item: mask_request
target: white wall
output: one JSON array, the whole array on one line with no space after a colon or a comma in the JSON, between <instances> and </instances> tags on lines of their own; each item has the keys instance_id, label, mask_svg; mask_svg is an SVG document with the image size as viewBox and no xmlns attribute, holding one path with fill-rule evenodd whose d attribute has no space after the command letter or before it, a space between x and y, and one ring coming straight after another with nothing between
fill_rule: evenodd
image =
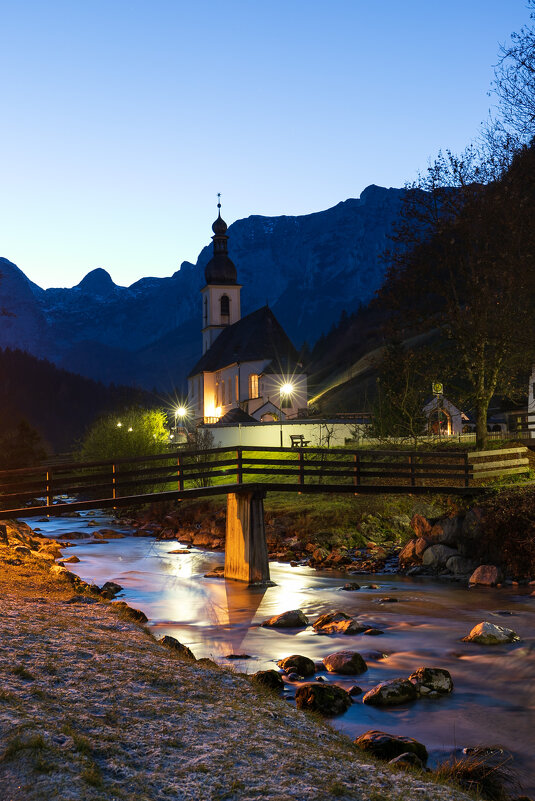
<instances>
[{"instance_id":1,"label":"white wall","mask_svg":"<svg viewBox=\"0 0 535 801\"><path fill-rule=\"evenodd\" d=\"M345 445L347 440L354 439L355 429L359 429L362 437L366 428L364 425L358 426L354 423L335 421L310 421L304 420L299 421L268 422L255 424L251 423L245 423L235 426L227 426L207 425L202 427L212 432L214 440L213 447L227 447L241 445L248 445L262 447L280 447L282 430L282 447L291 447L290 434L302 434L312 447L341 447ZM332 432L329 440L328 432Z\"/></svg>"}]
</instances>

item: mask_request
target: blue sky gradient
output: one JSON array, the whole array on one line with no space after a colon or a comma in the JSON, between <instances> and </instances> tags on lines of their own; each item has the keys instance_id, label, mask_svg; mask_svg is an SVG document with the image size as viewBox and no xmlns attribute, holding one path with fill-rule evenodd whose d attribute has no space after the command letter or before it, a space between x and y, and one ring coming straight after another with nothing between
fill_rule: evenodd
<instances>
[{"instance_id":1,"label":"blue sky gradient","mask_svg":"<svg viewBox=\"0 0 535 801\"><path fill-rule=\"evenodd\" d=\"M171 275L185 258L193 261L209 239L218 190L223 194L223 215L228 223L251 214L306 214L358 195L368 185L401 186L414 177L441 148L462 149L474 138L493 101L488 93L500 44L529 19L523 0L450 0L447 4L418 0L330 0L273 0L269 3L241 0L183 2L179 0L93 0L83 3L25 0L0 3L3 35L0 52L2 184L0 207L0 255L13 261L40 286L73 286L92 268L105 267L118 284L128 285L141 277Z\"/></svg>"}]
</instances>

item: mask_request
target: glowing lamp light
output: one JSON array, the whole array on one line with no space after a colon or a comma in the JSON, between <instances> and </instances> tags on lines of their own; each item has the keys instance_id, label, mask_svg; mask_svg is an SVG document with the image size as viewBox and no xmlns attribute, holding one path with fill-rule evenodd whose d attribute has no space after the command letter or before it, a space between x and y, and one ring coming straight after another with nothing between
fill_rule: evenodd
<instances>
[{"instance_id":1,"label":"glowing lamp light","mask_svg":"<svg viewBox=\"0 0 535 801\"><path fill-rule=\"evenodd\" d=\"M132 432L133 430L132 426L131 428L130 426L128 429L128 432Z\"/></svg>"},{"instance_id":2,"label":"glowing lamp light","mask_svg":"<svg viewBox=\"0 0 535 801\"><path fill-rule=\"evenodd\" d=\"M280 388L280 394L284 396L288 396L292 394L294 390L293 384L291 383L284 383Z\"/></svg>"},{"instance_id":3,"label":"glowing lamp light","mask_svg":"<svg viewBox=\"0 0 535 801\"><path fill-rule=\"evenodd\" d=\"M117 422L117 426L118 428L122 427L122 422L118 421L120 422Z\"/></svg>"},{"instance_id":4,"label":"glowing lamp light","mask_svg":"<svg viewBox=\"0 0 535 801\"><path fill-rule=\"evenodd\" d=\"M180 406L175 409L175 415L176 417L181 419L187 416L188 412L187 408L184 406Z\"/></svg>"}]
</instances>

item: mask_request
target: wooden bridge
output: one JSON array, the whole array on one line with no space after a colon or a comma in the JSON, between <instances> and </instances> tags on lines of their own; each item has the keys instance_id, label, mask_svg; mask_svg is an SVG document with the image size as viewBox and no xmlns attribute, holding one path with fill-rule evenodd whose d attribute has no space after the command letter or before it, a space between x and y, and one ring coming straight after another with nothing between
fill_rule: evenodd
<instances>
[{"instance_id":1,"label":"wooden bridge","mask_svg":"<svg viewBox=\"0 0 535 801\"><path fill-rule=\"evenodd\" d=\"M264 528L263 500L267 492L375 494L379 493L444 494L476 494L482 490L476 482L485 477L523 472L528 469L528 460L519 457L520 448L479 453L448 451L359 450L310 448L283 448L242 446L198 451L179 451L147 456L91 462L76 462L0 472L0 519L63 514L82 510L127 507L162 501L172 501L227 494L225 577L260 584L270 579Z\"/></svg>"}]
</instances>

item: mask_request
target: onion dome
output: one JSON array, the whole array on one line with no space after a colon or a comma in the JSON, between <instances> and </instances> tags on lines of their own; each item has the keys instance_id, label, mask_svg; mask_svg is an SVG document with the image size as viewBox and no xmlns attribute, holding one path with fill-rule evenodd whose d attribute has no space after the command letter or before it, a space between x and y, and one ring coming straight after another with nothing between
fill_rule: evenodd
<instances>
[{"instance_id":1,"label":"onion dome","mask_svg":"<svg viewBox=\"0 0 535 801\"><path fill-rule=\"evenodd\" d=\"M212 238L213 242L213 255L205 268L205 279L207 284L214 284L225 285L237 283L237 272L234 264L228 255L228 236L226 235L227 227L226 223L222 218L219 210L218 217L213 223L212 228L214 235ZM218 210L222 205L218 203Z\"/></svg>"}]
</instances>

